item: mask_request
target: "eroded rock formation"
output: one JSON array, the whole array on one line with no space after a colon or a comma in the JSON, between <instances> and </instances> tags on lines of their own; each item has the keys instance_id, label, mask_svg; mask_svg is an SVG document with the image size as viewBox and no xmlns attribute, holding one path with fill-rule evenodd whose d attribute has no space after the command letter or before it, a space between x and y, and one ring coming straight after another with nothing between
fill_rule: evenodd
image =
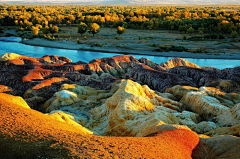
<instances>
[{"instance_id":1,"label":"eroded rock formation","mask_svg":"<svg viewBox=\"0 0 240 159\"><path fill-rule=\"evenodd\" d=\"M109 84L114 82L118 79L131 79L140 83L148 85L152 89L163 92L168 88L177 85L184 85L196 87L207 86L217 87L227 92L239 91L239 68L226 69L222 70L206 68L201 69L200 67L183 59L179 58L173 59L168 62L160 64L156 64L147 59L143 58L139 60L132 56L125 55L107 58L93 60L88 63L80 62L72 63L71 60L64 57L52 56L45 56L41 58L33 58L10 53L1 55L0 67L1 65L1 73L0 84L8 86L19 91L19 95L21 95L28 89L30 89L43 82L43 85L53 79L52 85L60 81L54 81L54 79L59 78L66 79L61 83L77 84L102 89L106 89ZM47 93L51 97L53 93Z\"/></svg>"},{"instance_id":2,"label":"eroded rock formation","mask_svg":"<svg viewBox=\"0 0 240 159\"><path fill-rule=\"evenodd\" d=\"M0 99L0 113L1 117L0 124L0 159L19 158L85 158L140 158L138 157L147 158L169 158L190 159L193 150L199 142L199 138L196 133L185 129L168 129L152 137L134 138L128 137L124 138L120 137L104 137L94 136L92 132L81 126L73 121L72 115L63 113L54 113L47 115L34 110L22 106L22 99L17 97L5 94L6 95L1 94ZM10 98L13 100L6 100Z\"/></svg>"},{"instance_id":3,"label":"eroded rock formation","mask_svg":"<svg viewBox=\"0 0 240 159\"><path fill-rule=\"evenodd\" d=\"M75 113L75 117L80 124L97 133L102 135L121 136L145 136L160 131L161 126L178 124L187 126L194 131L200 134L208 134L213 135L214 130L225 127L231 127L237 125L239 122L240 107L236 100L240 98L240 94L229 93L225 93L216 88L204 87L198 88L182 86L177 86L167 89L167 93L161 93L152 90L146 85L142 86L136 82L129 80L122 80L113 84L111 90L97 90L93 88L85 86L71 85L66 84L47 101L44 105L44 111L49 112L58 110L70 113Z\"/></svg>"},{"instance_id":4,"label":"eroded rock formation","mask_svg":"<svg viewBox=\"0 0 240 159\"><path fill-rule=\"evenodd\" d=\"M38 133L42 133L54 140L60 141L64 140L61 144L66 147L61 150L70 152L75 155L76 150L89 156L90 152L84 151L84 146L72 145L63 139L66 134L70 134L75 141L76 137L82 136L80 142L93 140L104 142L109 139L94 136L115 136L114 141L108 143L114 145L131 141L138 141L133 138L117 138L117 136L132 137L142 137L147 136L152 138L141 138L143 146L149 139L153 147L155 140L164 143L161 139L166 133L171 134L180 140L176 143L184 147L191 140L188 151L178 158L190 158L189 154L197 144L199 139L194 132L210 136L227 135L234 135L233 140L238 142L240 117L240 71L239 67L220 70L212 67L200 67L181 58L177 58L161 64L156 64L145 58L137 59L135 57L126 55L92 60L88 63L80 62L73 63L69 58L54 56L45 56L41 58L33 58L10 53L0 56L0 107L2 115L14 117L18 114L9 113L7 109L20 114L21 118L16 123L17 127L9 127L1 132L0 137L7 135L8 131L13 131L6 140L12 143L18 136L17 132L24 132L19 136L25 138L24 134L30 134L37 137L32 126L23 127L19 129L20 125L29 122L26 118L30 117L37 121L33 126L37 127L45 122L52 130L58 126L49 126L50 122L60 126L66 125L66 129L57 128L64 135L58 138L49 131L37 130ZM194 151L193 158L198 158L208 154L212 150L217 151L215 157L227 156L230 152L223 149L218 152L214 144L220 144L222 139L224 143L226 138L210 138L205 136ZM119 156L119 153L110 153L111 149L106 150L104 146L100 151L104 152L105 157ZM160 157L155 153L148 153L144 150L134 157L146 157L146 154L155 157ZM0 126L4 127L9 119L3 118ZM22 139L15 143L26 145L27 141ZM52 141L46 140L45 146L51 147ZM53 149L47 149L54 153L53 157L58 157ZM43 134L37 142L46 139ZM177 142L167 136L168 142ZM14 148L9 144L5 144L7 148ZM97 148L89 146L91 152ZM130 157L130 153L126 152L125 157ZM80 131L80 135L75 132L75 128ZM240 148L236 148L233 152L237 152ZM43 114L34 110L47 113ZM16 97L11 95L17 95L22 97ZM30 143L36 142L31 139Z\"/></svg>"}]
</instances>

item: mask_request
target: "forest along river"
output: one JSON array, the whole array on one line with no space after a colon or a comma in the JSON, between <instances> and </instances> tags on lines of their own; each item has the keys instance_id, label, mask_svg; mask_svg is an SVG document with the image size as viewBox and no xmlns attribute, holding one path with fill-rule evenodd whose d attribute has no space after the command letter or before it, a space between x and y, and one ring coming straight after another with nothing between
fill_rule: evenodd
<instances>
[{"instance_id":1,"label":"forest along river","mask_svg":"<svg viewBox=\"0 0 240 159\"><path fill-rule=\"evenodd\" d=\"M36 57L41 57L45 55L53 55L62 56L70 58L73 62L82 61L87 63L94 59L108 57L117 56L115 55L120 55L122 54L112 53L96 52L92 51L72 50L53 48L34 46L27 45L20 43L21 39L22 38L14 37L10 37L6 38L0 38L0 54L9 53L15 53L27 56ZM231 68L238 66L239 66L240 62L240 60L218 59L201 59L183 58L185 59L200 66L210 66L218 68L218 69ZM158 64L165 62L173 58L174 57L162 57L158 56L140 55L132 55L139 59L142 57L147 58L154 62Z\"/></svg>"}]
</instances>

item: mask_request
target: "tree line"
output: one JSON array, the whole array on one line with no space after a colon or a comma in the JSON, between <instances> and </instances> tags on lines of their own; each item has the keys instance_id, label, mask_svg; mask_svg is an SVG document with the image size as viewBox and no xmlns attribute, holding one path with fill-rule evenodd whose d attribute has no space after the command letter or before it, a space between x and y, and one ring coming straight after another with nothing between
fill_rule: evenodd
<instances>
[{"instance_id":1,"label":"tree line","mask_svg":"<svg viewBox=\"0 0 240 159\"><path fill-rule=\"evenodd\" d=\"M90 6L68 5L0 5L0 26L11 26L15 25L19 26L21 30L29 30L47 28L51 25L53 26L78 25L78 29L81 23L91 27L94 23L102 27L114 27L118 28L119 26L125 28L151 30L156 30L160 29L175 30L185 33L190 33L197 32L201 34L206 33L231 34L240 32L240 6L199 6L195 7L191 6L117 6ZM98 32L96 28L90 32L94 34ZM39 28L40 24L43 28ZM54 30L53 28L48 30Z\"/></svg>"}]
</instances>

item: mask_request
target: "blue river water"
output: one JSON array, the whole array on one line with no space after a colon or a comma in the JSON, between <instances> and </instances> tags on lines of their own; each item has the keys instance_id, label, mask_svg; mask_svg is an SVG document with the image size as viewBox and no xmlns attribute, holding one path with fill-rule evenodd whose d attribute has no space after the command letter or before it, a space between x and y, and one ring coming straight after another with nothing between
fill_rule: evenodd
<instances>
[{"instance_id":1,"label":"blue river water","mask_svg":"<svg viewBox=\"0 0 240 159\"><path fill-rule=\"evenodd\" d=\"M64 56L69 58L74 62L80 61L87 62L91 61L92 59L108 57L119 55L121 55L122 54L113 53L95 52L91 51L73 50L62 49L43 47L26 45L18 42L22 39L15 37L10 37L8 38L0 38L0 54L7 53L15 53L27 56L36 57L41 57L45 55L53 55ZM183 58L200 66L210 66L218 68L218 69L231 68L238 66L240 66L240 60L218 59L203 59ZM156 63L159 64L173 58L174 57L162 57L158 56L140 55L132 55L139 59L142 57L147 58Z\"/></svg>"}]
</instances>

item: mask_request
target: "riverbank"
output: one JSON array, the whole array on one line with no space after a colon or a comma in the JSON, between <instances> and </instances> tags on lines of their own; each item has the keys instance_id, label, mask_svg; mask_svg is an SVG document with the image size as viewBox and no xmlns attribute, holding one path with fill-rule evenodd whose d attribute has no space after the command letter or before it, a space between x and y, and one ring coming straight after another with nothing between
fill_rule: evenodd
<instances>
[{"instance_id":1,"label":"riverbank","mask_svg":"<svg viewBox=\"0 0 240 159\"><path fill-rule=\"evenodd\" d=\"M180 57L184 58L205 59L227 59L240 60L240 42L239 44L240 38L232 39L226 35L224 39L212 39L196 41L186 40L182 40L184 35L188 39L193 36L197 36L197 33L193 34L182 34L177 31L161 30L143 30L127 29L124 35L118 36L115 29L107 28L101 28L101 31L97 35L93 36L90 34L86 34L80 35L77 31L77 27L70 27L66 26L64 27L59 27L59 32L55 34L56 40L52 41L45 39L41 38L41 39L38 38L27 40L22 41L22 43L29 45L73 50L79 50L99 52L108 53L125 54L138 55L146 55L164 57ZM188 52L157 52L152 50L158 49L160 47L173 47L171 46L187 48ZM16 32L16 28L11 28L6 30L3 30L4 34L0 34L0 36L9 35L16 36L22 32ZM191 53L193 52L202 52L200 53ZM78 45L77 41L80 43Z\"/></svg>"},{"instance_id":2,"label":"riverbank","mask_svg":"<svg viewBox=\"0 0 240 159\"><path fill-rule=\"evenodd\" d=\"M106 46L99 47L86 44L78 44L77 42L69 41L64 41L66 40L61 41L55 40L57 41L51 41L46 39L34 38L36 39L23 40L21 43L34 46L40 46L47 47L64 49L75 50L95 51L100 52L112 53L125 54L146 55L156 56L169 57L193 58L200 59L229 59L240 60L240 54L238 53L200 53L180 52L158 52L143 50L127 49L121 48L117 48Z\"/></svg>"}]
</instances>

